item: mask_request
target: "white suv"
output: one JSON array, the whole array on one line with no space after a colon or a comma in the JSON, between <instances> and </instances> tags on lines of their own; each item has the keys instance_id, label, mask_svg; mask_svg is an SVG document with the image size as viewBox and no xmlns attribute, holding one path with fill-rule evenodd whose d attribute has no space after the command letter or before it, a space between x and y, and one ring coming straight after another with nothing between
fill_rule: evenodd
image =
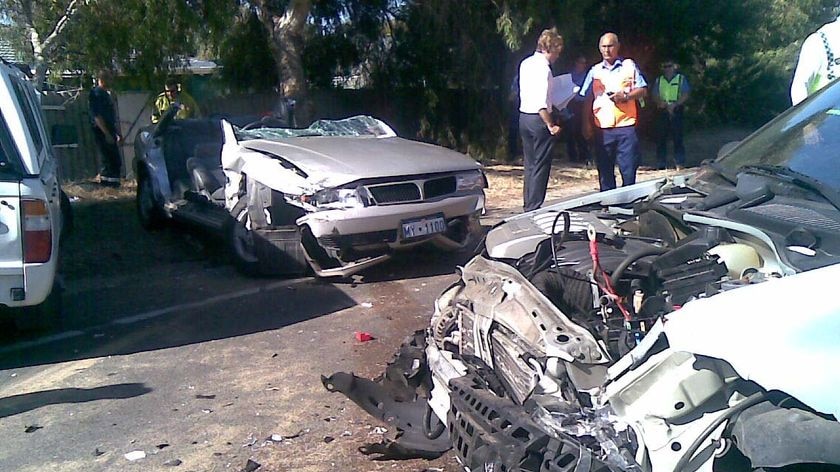
<instances>
[{"instance_id":1,"label":"white suv","mask_svg":"<svg viewBox=\"0 0 840 472\"><path fill-rule=\"evenodd\" d=\"M0 122L0 304L3 312L11 313L22 328L46 327L60 318L60 294L56 282L59 253L59 241L63 226L62 206L68 212L68 206L61 203L66 199L59 186L59 167L47 135L39 97L32 83L16 68L4 62L0 66L0 108L2 115Z\"/></svg>"}]
</instances>

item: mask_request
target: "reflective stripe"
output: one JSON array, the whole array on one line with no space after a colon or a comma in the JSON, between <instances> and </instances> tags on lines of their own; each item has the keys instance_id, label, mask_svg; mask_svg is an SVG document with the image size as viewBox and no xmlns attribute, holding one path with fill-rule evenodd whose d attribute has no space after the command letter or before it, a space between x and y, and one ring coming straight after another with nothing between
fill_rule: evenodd
<instances>
[{"instance_id":1,"label":"reflective stripe","mask_svg":"<svg viewBox=\"0 0 840 472\"><path fill-rule=\"evenodd\" d=\"M840 58L836 58L829 44L828 38L824 31L818 31L819 34L826 53L826 73L824 76L822 73L818 72L808 80L806 86L807 94L810 95L821 89L837 77L835 70L836 66L840 65Z\"/></svg>"}]
</instances>

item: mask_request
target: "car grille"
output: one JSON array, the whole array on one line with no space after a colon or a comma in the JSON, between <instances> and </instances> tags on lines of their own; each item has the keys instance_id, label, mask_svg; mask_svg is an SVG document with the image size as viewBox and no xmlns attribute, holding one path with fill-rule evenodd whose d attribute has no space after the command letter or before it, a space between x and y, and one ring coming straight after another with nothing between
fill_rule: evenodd
<instances>
[{"instance_id":1,"label":"car grille","mask_svg":"<svg viewBox=\"0 0 840 472\"><path fill-rule=\"evenodd\" d=\"M454 176L450 176L444 178L434 179L426 181L423 186L425 199L429 199L452 193L454 193L456 189L456 180Z\"/></svg>"},{"instance_id":2,"label":"car grille","mask_svg":"<svg viewBox=\"0 0 840 472\"><path fill-rule=\"evenodd\" d=\"M378 204L394 203L416 201L421 200L420 188L414 183L401 183L399 184L374 186L367 188Z\"/></svg>"},{"instance_id":3,"label":"car grille","mask_svg":"<svg viewBox=\"0 0 840 472\"><path fill-rule=\"evenodd\" d=\"M455 193L457 188L456 177L450 174L449 176L400 182L399 183L377 184L368 185L367 189L377 204L382 205L423 201L440 197Z\"/></svg>"}]
</instances>

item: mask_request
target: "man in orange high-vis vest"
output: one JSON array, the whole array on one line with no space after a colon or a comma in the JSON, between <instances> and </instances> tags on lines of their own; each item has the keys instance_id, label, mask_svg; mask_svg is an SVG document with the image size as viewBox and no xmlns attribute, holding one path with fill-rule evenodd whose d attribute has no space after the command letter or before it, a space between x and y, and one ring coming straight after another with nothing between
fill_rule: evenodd
<instances>
[{"instance_id":1,"label":"man in orange high-vis vest","mask_svg":"<svg viewBox=\"0 0 840 472\"><path fill-rule=\"evenodd\" d=\"M617 162L622 178L622 186L635 184L636 171L640 160L639 142L635 129L638 113L636 101L645 97L647 84L633 60L619 57L620 44L616 33L605 33L599 40L599 47L603 60L590 68L579 93L588 99L584 108L587 115L584 119L584 132L588 139L594 138L594 143L601 192L616 188L615 167Z\"/></svg>"}]
</instances>

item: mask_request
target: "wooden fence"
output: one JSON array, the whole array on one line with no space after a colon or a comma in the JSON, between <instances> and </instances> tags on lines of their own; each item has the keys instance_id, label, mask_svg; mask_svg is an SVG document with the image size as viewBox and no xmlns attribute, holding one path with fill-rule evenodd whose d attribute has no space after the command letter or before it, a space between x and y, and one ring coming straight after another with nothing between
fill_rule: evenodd
<instances>
[{"instance_id":1,"label":"wooden fence","mask_svg":"<svg viewBox=\"0 0 840 472\"><path fill-rule=\"evenodd\" d=\"M89 180L98 174L98 158L93 136L88 106L88 91L82 91L71 94L50 92L43 96L42 105L54 143L66 143L53 146L60 161L63 180L67 182ZM316 119L338 119L360 114L374 116L386 122L401 136L411 139L423 139L419 117L423 114L423 93L418 91L401 91L384 94L375 90L314 90L310 96ZM146 91L119 92L117 99L121 130L126 139L122 147L124 163L124 177L133 179L134 139L138 132L149 125L153 99L157 93ZM199 100L199 105L204 116L243 115L262 116L272 111L277 100L275 94L263 93L212 98ZM438 108L439 115L453 125L456 131L466 129L475 119L466 114L463 94L453 91L452 96L439 100L447 106ZM444 139L437 143L455 148L464 146L461 139Z\"/></svg>"}]
</instances>

